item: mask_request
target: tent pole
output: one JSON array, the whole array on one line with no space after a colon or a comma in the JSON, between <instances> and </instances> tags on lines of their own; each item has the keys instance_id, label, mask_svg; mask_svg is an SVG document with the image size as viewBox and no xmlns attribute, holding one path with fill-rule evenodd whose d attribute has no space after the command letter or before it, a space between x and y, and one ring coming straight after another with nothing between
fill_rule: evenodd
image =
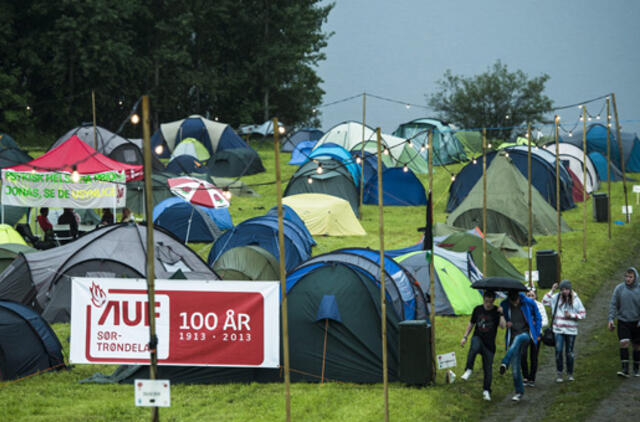
<instances>
[{"instance_id":1,"label":"tent pole","mask_svg":"<svg viewBox=\"0 0 640 422\"><path fill-rule=\"evenodd\" d=\"M383 366L384 408L385 418L385 422L389 421L388 381L387 365L387 361L386 314L386 301L385 278L384 233L383 200L382 172L379 170L382 168L381 133L379 126L376 130L377 140L377 162L378 170L377 174L378 182L378 203L379 225L380 261L380 283L381 317L381 335Z\"/></svg>"},{"instance_id":2,"label":"tent pole","mask_svg":"<svg viewBox=\"0 0 640 422\"><path fill-rule=\"evenodd\" d=\"M359 215L359 219L362 219L363 198L364 182L364 164L365 158L364 154L365 136L366 112L366 92L363 92L362 97L362 133L361 156L361 171L360 188Z\"/></svg>"},{"instance_id":3,"label":"tent pole","mask_svg":"<svg viewBox=\"0 0 640 422\"><path fill-rule=\"evenodd\" d=\"M193 214L195 209L195 205L193 203L192 206L192 210L189 218L187 230L185 240L185 246L188 242L188 240L190 232L190 228L192 221Z\"/></svg>"},{"instance_id":4,"label":"tent pole","mask_svg":"<svg viewBox=\"0 0 640 422\"><path fill-rule=\"evenodd\" d=\"M612 202L611 193L611 168L610 145L610 136L611 120L610 105L610 101L609 97L606 98L607 116L607 175L608 197L608 237L610 241L611 239L612 222L611 215L611 200Z\"/></svg>"},{"instance_id":5,"label":"tent pole","mask_svg":"<svg viewBox=\"0 0 640 422\"><path fill-rule=\"evenodd\" d=\"M434 265L433 242L432 229L433 207L432 203L433 197L433 155L431 152L433 140L433 131L429 130L427 139L429 152L429 159L428 163L429 169L429 191L427 216L427 220L425 230L425 240L430 239L431 243L426 246L431 250L431 254L429 262L430 298L431 312L431 334L430 338L431 354L433 369L433 383L435 384L436 365L435 332L435 319L436 315L435 292L435 277L436 277Z\"/></svg>"},{"instance_id":6,"label":"tent pole","mask_svg":"<svg viewBox=\"0 0 640 422\"><path fill-rule=\"evenodd\" d=\"M583 151L583 187L582 191L583 207L583 262L586 262L587 258L587 213L587 205L586 201L587 197L586 187L587 175L587 150L586 135L587 129L586 125L587 119L587 113L586 106L583 106ZM596 189L592 189L592 196L595 190ZM556 194L559 195L559 190Z\"/></svg>"},{"instance_id":7,"label":"tent pole","mask_svg":"<svg viewBox=\"0 0 640 422\"><path fill-rule=\"evenodd\" d=\"M149 342L150 356L150 379L155 380L157 377L157 346L158 340L156 336L155 301L154 245L153 234L151 186L151 156L150 133L149 110L149 99L146 94L142 98L143 131L144 153L144 164L145 198L147 205L147 234L146 257L146 269L150 338ZM159 421L158 407L152 407L151 421Z\"/></svg>"},{"instance_id":8,"label":"tent pole","mask_svg":"<svg viewBox=\"0 0 640 422\"><path fill-rule=\"evenodd\" d=\"M95 93L93 89L92 91L92 106L93 122L94 148L97 152L98 150L97 139L97 125L96 112L95 97ZM105 152L103 151L98 151L100 152Z\"/></svg>"},{"instance_id":9,"label":"tent pole","mask_svg":"<svg viewBox=\"0 0 640 422\"><path fill-rule=\"evenodd\" d=\"M532 288L534 287L533 283L532 270L532 229L533 223L532 204L532 168L531 164L532 156L532 149L531 140L532 136L531 129L531 124L529 123L527 128L528 150L528 221L528 260L529 282L529 287Z\"/></svg>"},{"instance_id":10,"label":"tent pole","mask_svg":"<svg viewBox=\"0 0 640 422\"><path fill-rule=\"evenodd\" d=\"M483 174L483 230L482 242L483 248L482 265L483 277L486 277L487 261L486 244L487 222L487 217L486 213L487 207L487 198L486 163L486 128L483 128L482 133L482 142L483 164L482 174Z\"/></svg>"},{"instance_id":11,"label":"tent pole","mask_svg":"<svg viewBox=\"0 0 640 422\"><path fill-rule=\"evenodd\" d=\"M559 194L560 190L559 175L560 155L559 150L559 122L560 118L559 115L555 115L555 135L556 157L556 202L557 224L557 246L558 252L557 252L559 261L556 282L560 282L561 278L562 256L561 224L560 196Z\"/></svg>"},{"instance_id":12,"label":"tent pole","mask_svg":"<svg viewBox=\"0 0 640 422\"><path fill-rule=\"evenodd\" d=\"M326 361L326 350L327 340L328 326L329 320L327 317L325 320L325 330L323 346L323 356L322 360L321 379L321 384L325 383L324 382L325 363Z\"/></svg>"},{"instance_id":13,"label":"tent pole","mask_svg":"<svg viewBox=\"0 0 640 422\"><path fill-rule=\"evenodd\" d=\"M289 354L288 317L286 287L285 254L284 234L283 233L283 217L282 196L280 166L280 154L279 136L278 119L273 117L273 132L275 155L276 185L278 214L278 232L280 273L281 295L281 306L283 342L283 350L285 389L286 422L290 422L291 418L290 379Z\"/></svg>"},{"instance_id":14,"label":"tent pole","mask_svg":"<svg viewBox=\"0 0 640 422\"><path fill-rule=\"evenodd\" d=\"M626 179L626 175L625 162L621 137L621 130L619 122L615 93L611 94L613 105L614 113L616 124L616 132L618 144L620 160L621 164L621 170L623 174L623 188L626 210L626 222L630 224L630 217L628 200Z\"/></svg>"}]
</instances>

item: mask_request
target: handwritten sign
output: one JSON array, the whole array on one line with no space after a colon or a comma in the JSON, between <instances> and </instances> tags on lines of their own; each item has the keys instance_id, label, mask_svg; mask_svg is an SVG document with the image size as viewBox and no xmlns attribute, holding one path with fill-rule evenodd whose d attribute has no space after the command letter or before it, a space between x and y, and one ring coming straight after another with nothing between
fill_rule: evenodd
<instances>
[{"instance_id":1,"label":"handwritten sign","mask_svg":"<svg viewBox=\"0 0 640 422\"><path fill-rule=\"evenodd\" d=\"M444 369L457 366L455 352L450 352L452 353L440 354L442 355L437 355L438 369Z\"/></svg>"}]
</instances>

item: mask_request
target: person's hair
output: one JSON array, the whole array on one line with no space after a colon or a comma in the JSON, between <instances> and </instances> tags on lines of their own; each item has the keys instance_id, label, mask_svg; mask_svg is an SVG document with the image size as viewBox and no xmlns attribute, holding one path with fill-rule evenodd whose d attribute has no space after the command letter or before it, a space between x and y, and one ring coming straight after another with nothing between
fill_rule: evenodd
<instances>
[{"instance_id":1,"label":"person's hair","mask_svg":"<svg viewBox=\"0 0 640 422\"><path fill-rule=\"evenodd\" d=\"M40 209L40 215L46 216L47 214L48 216L48 211L49 211L48 207L43 207L41 208Z\"/></svg>"},{"instance_id":2,"label":"person's hair","mask_svg":"<svg viewBox=\"0 0 640 422\"><path fill-rule=\"evenodd\" d=\"M517 300L515 299L519 298L519 292L517 291L511 290L513 291L509 291L508 295L508 299L514 301L512 300Z\"/></svg>"},{"instance_id":3,"label":"person's hair","mask_svg":"<svg viewBox=\"0 0 640 422\"><path fill-rule=\"evenodd\" d=\"M533 293L535 298L536 298L536 301L538 296L537 294L537 290L533 287L532 287L528 289L527 293Z\"/></svg>"},{"instance_id":4,"label":"person's hair","mask_svg":"<svg viewBox=\"0 0 640 422\"><path fill-rule=\"evenodd\" d=\"M571 289L569 289L569 293L567 298L565 300L565 296L564 296L561 291L559 294L559 303L566 303L565 302L565 301L570 305L568 306L573 306L573 290Z\"/></svg>"},{"instance_id":5,"label":"person's hair","mask_svg":"<svg viewBox=\"0 0 640 422\"><path fill-rule=\"evenodd\" d=\"M483 297L489 297L495 299L496 295L494 291L490 290L485 290L483 293Z\"/></svg>"}]
</instances>

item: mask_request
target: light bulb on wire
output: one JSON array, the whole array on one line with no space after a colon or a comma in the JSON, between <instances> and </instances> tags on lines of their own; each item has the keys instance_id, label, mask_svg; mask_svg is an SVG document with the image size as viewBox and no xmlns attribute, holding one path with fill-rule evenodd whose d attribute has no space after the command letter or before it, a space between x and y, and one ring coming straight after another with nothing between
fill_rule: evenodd
<instances>
[{"instance_id":1,"label":"light bulb on wire","mask_svg":"<svg viewBox=\"0 0 640 422\"><path fill-rule=\"evenodd\" d=\"M389 155L389 150L386 146L383 152L385 155Z\"/></svg>"},{"instance_id":2,"label":"light bulb on wire","mask_svg":"<svg viewBox=\"0 0 640 422\"><path fill-rule=\"evenodd\" d=\"M356 164L361 164L362 161L360 157L358 156L357 155L355 162L356 160Z\"/></svg>"},{"instance_id":3,"label":"light bulb on wire","mask_svg":"<svg viewBox=\"0 0 640 422\"><path fill-rule=\"evenodd\" d=\"M313 179L310 177L308 177L307 182L308 184L312 184L313 183Z\"/></svg>"},{"instance_id":4,"label":"light bulb on wire","mask_svg":"<svg viewBox=\"0 0 640 422\"><path fill-rule=\"evenodd\" d=\"M224 190L223 188L223 195L227 200L231 200L232 194L230 190L227 189L229 188L225 188Z\"/></svg>"},{"instance_id":5,"label":"light bulb on wire","mask_svg":"<svg viewBox=\"0 0 640 422\"><path fill-rule=\"evenodd\" d=\"M425 145L422 145L420 149L421 154L422 153L425 152L426 148Z\"/></svg>"},{"instance_id":6,"label":"light bulb on wire","mask_svg":"<svg viewBox=\"0 0 640 422\"><path fill-rule=\"evenodd\" d=\"M317 174L322 174L323 172L322 164L319 164L316 170Z\"/></svg>"},{"instance_id":7,"label":"light bulb on wire","mask_svg":"<svg viewBox=\"0 0 640 422\"><path fill-rule=\"evenodd\" d=\"M80 175L75 165L73 165L72 168L71 181L75 183L78 183L80 180Z\"/></svg>"},{"instance_id":8,"label":"light bulb on wire","mask_svg":"<svg viewBox=\"0 0 640 422\"><path fill-rule=\"evenodd\" d=\"M455 175L452 175L451 177L451 181L454 182L456 178Z\"/></svg>"},{"instance_id":9,"label":"light bulb on wire","mask_svg":"<svg viewBox=\"0 0 640 422\"><path fill-rule=\"evenodd\" d=\"M407 165L404 165L403 168L403 172L406 172L404 173L408 172L409 169Z\"/></svg>"},{"instance_id":10,"label":"light bulb on wire","mask_svg":"<svg viewBox=\"0 0 640 422\"><path fill-rule=\"evenodd\" d=\"M157 155L161 155L163 152L163 146L161 145L157 145L154 150Z\"/></svg>"},{"instance_id":11,"label":"light bulb on wire","mask_svg":"<svg viewBox=\"0 0 640 422\"><path fill-rule=\"evenodd\" d=\"M131 123L135 125L139 123L140 119L140 118L138 114L134 113L135 114L132 114L130 119Z\"/></svg>"}]
</instances>

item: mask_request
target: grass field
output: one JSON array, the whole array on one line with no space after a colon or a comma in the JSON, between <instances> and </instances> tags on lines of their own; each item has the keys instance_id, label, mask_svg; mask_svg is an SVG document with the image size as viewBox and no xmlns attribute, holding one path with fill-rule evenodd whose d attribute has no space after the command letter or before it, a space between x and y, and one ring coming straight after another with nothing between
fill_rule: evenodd
<instances>
[{"instance_id":1,"label":"grass field","mask_svg":"<svg viewBox=\"0 0 640 422\"><path fill-rule=\"evenodd\" d=\"M92 420L142 420L149 417L149 409L134 407L132 385L111 385L79 384L78 381L97 372L111 373L116 366L78 365L71 370L39 375L17 382L0 383L0 420L59 421ZM586 304L597 290L602 281L633 255L640 245L640 230L633 215L631 225L613 225L612 240L607 237L607 223L593 223L590 199L587 205L587 260L583 263L583 205L562 215L575 231L563 235L563 277L571 279L574 287ZM172 407L160 410L161 420L190 421L209 421L284 420L284 384L230 384L226 385L174 385L171 392ZM481 377L475 377L467 383L444 384L443 372L438 372L435 386L420 389L392 382L389 392L390 414L392 421L456 421L477 420L488 413L499 399L512 391L511 378L494 377L493 404L481 401ZM342 420L347 421L384 420L383 386L330 382L322 385L297 383L291 386L292 419L310 421ZM267 172L242 179L262 195L258 198L233 197L230 211L236 224L248 218L263 214L276 204L275 181L273 145L253 144L260 154ZM384 212L385 249L403 247L416 243L421 236L415 229L424 225L425 211L423 207L385 207ZM316 238L318 245L314 250L315 255L346 246L379 248L377 207L365 206L362 212L362 224L368 234L364 237ZM458 361L457 374L461 374L467 349L460 349L459 340L469 319L465 317L436 317L436 353L456 352ZM444 222L451 172L456 173L462 165L436 169L434 179L435 220ZM567 387L569 394L594 400L605 395L611 385L594 383L588 387ZM612 186L612 214L615 220L625 220L619 209L624 203L621 181ZM68 356L69 324L55 324L54 328ZM556 236L538 237L534 250L556 249ZM283 188L296 168L286 165L290 155L281 156ZM591 367L598 368L606 355L595 352L589 355ZM191 245L205 260L211 245ZM527 258L511 260L521 272L527 269ZM498 334L496 359L502 354L503 334ZM596 338L605 347L609 347L610 339ZM427 177L423 174L420 179L427 186ZM630 202L635 204L635 198L630 194ZM600 189L606 192L606 184Z\"/></svg>"}]
</instances>

